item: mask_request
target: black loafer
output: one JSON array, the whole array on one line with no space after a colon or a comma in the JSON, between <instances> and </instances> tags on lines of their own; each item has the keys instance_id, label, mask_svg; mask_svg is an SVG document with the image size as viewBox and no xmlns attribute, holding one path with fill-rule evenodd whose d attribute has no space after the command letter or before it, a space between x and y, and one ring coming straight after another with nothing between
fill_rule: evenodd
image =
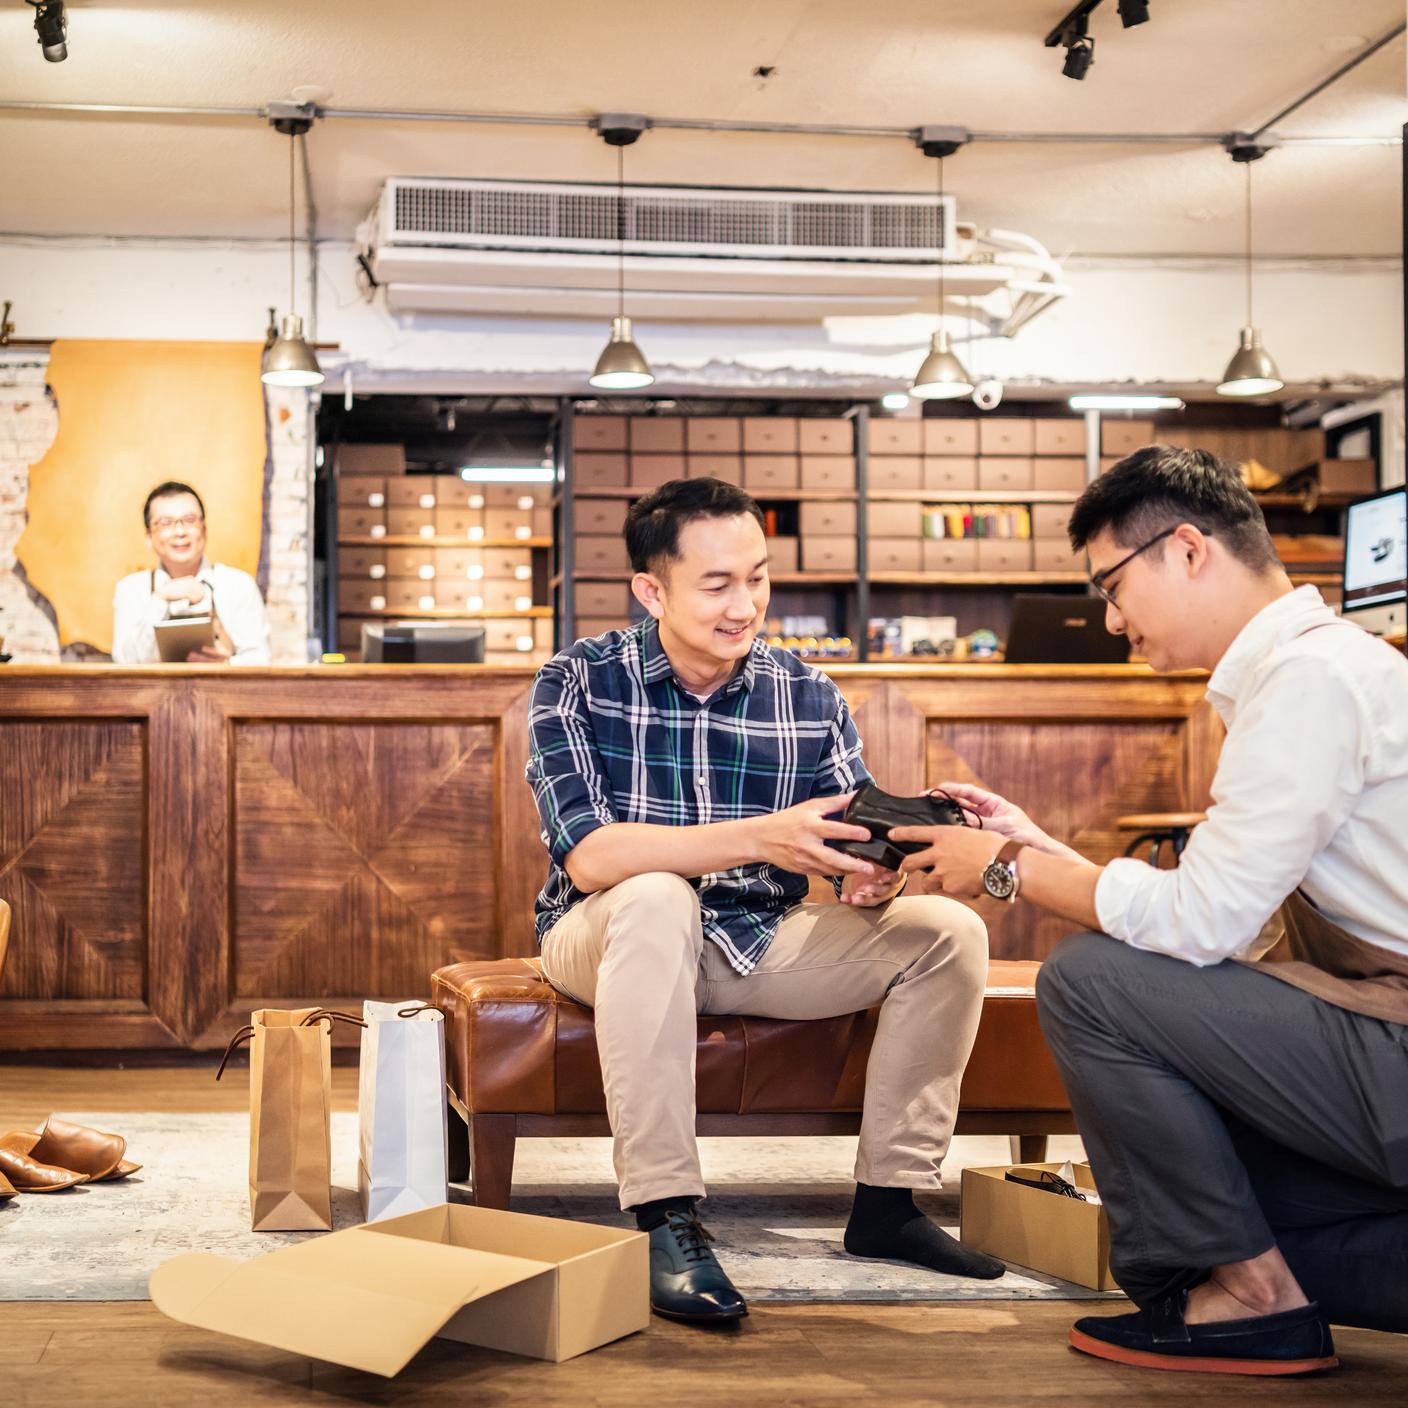
<instances>
[{"instance_id":1,"label":"black loafer","mask_svg":"<svg viewBox=\"0 0 1408 1408\"><path fill-rule=\"evenodd\" d=\"M1338 1367L1329 1326L1315 1304L1262 1317L1188 1325L1184 1319L1186 1293L1179 1292L1137 1312L1113 1317L1088 1317L1077 1321L1068 1338L1073 1349L1118 1363L1163 1370L1212 1372L1264 1376L1312 1374Z\"/></svg>"},{"instance_id":2,"label":"black loafer","mask_svg":"<svg viewBox=\"0 0 1408 1408\"><path fill-rule=\"evenodd\" d=\"M658 1314L680 1320L700 1322L724 1322L738 1319L748 1314L746 1302L723 1271L708 1243L712 1240L694 1212L672 1209L666 1213L666 1221L649 1232L650 1296L652 1309Z\"/></svg>"}]
</instances>

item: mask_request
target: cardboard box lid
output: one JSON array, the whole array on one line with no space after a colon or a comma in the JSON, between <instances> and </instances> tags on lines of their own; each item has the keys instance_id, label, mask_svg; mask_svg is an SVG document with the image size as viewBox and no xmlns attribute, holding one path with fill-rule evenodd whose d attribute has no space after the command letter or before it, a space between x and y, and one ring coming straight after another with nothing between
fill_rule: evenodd
<instances>
[{"instance_id":1,"label":"cardboard box lid","mask_svg":"<svg viewBox=\"0 0 1408 1408\"><path fill-rule=\"evenodd\" d=\"M169 1317L196 1326L389 1377L397 1373L464 1305L540 1276L555 1276L559 1264L573 1257L631 1236L616 1229L594 1228L602 1237L569 1236L555 1254L545 1231L517 1239L527 1253L550 1252L548 1257L490 1251L458 1244L482 1210L443 1206L373 1225L348 1229L240 1263L206 1253L184 1254L157 1267L148 1285L154 1305Z\"/></svg>"}]
</instances>

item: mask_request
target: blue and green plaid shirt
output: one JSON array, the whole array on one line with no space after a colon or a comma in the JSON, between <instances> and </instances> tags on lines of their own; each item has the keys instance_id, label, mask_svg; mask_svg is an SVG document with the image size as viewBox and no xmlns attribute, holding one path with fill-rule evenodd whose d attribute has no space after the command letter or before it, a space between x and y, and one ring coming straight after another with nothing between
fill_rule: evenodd
<instances>
[{"instance_id":1,"label":"blue and green plaid shirt","mask_svg":"<svg viewBox=\"0 0 1408 1408\"><path fill-rule=\"evenodd\" d=\"M862 744L837 686L816 669L757 639L734 679L702 703L678 684L652 618L630 629L578 642L546 664L536 676L530 704L528 780L533 789L551 865L535 909L539 941L585 895L573 885L562 863L592 830L617 822L686 826L771 814L811 798L848 792L871 778L861 759ZM807 877L757 862L691 880L699 895L704 935L722 948L735 970L747 975L762 958L783 915L807 896Z\"/></svg>"}]
</instances>

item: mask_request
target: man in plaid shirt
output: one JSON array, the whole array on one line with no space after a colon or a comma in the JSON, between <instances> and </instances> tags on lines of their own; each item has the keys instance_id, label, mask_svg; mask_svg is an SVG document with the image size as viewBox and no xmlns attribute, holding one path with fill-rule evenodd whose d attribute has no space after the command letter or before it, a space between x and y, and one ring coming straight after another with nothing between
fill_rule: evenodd
<instances>
[{"instance_id":1,"label":"man in plaid shirt","mask_svg":"<svg viewBox=\"0 0 1408 1408\"><path fill-rule=\"evenodd\" d=\"M551 863L536 915L544 972L558 991L593 1008L621 1200L651 1237L651 1303L659 1312L690 1320L726 1320L746 1314L746 1304L715 1259L693 1207L704 1191L695 1136L694 1063L697 1013L821 1019L882 1005L867 1072L855 1201L844 1240L851 1254L913 1262L949 1273L988 1278L1002 1275L1003 1265L955 1241L917 1211L911 1190L937 1188L956 1114L961 1076L975 1037L986 978L987 930L974 911L944 896L898 897L902 878L825 845L831 839L870 837L836 818L867 774L857 733L838 688L820 672L757 638L770 595L761 510L744 491L716 479L669 482L634 504L625 527L636 597L650 615L638 626L574 644L542 668L533 687L528 770ZM811 875L832 877L840 904L805 903Z\"/></svg>"}]
</instances>

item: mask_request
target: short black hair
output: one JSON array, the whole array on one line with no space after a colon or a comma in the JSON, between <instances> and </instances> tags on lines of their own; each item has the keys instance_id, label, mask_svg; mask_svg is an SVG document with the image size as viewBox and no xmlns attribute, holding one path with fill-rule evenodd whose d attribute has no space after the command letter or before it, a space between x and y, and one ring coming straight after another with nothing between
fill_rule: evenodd
<instances>
[{"instance_id":1,"label":"short black hair","mask_svg":"<svg viewBox=\"0 0 1408 1408\"><path fill-rule=\"evenodd\" d=\"M177 481L165 481L151 490L146 499L143 509L144 526L150 530L150 512L152 503L159 498L183 494L187 494L194 497L200 509L202 518L205 516L205 507L198 492L188 484Z\"/></svg>"},{"instance_id":2,"label":"short black hair","mask_svg":"<svg viewBox=\"0 0 1408 1408\"><path fill-rule=\"evenodd\" d=\"M750 515L763 527L763 514L756 501L741 488L715 478L703 478L669 481L635 502L628 513L624 534L632 569L637 572L650 571L662 558L675 559L679 557L679 538L682 527L694 519Z\"/></svg>"},{"instance_id":3,"label":"short black hair","mask_svg":"<svg viewBox=\"0 0 1408 1408\"><path fill-rule=\"evenodd\" d=\"M1207 451L1152 444L1133 452L1088 486L1075 504L1067 527L1073 551L1080 552L1103 530L1109 529L1118 544L1132 549L1166 529L1186 521L1221 542L1231 555L1258 572L1280 564L1261 510L1235 466Z\"/></svg>"}]
</instances>

